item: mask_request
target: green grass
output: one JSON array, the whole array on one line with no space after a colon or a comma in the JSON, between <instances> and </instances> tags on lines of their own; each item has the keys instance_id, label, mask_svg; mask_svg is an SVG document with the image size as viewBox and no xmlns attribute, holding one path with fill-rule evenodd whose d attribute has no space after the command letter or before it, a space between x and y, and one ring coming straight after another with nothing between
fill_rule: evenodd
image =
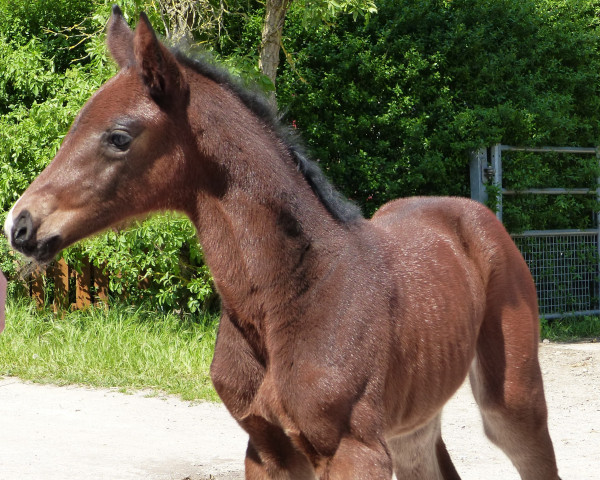
<instances>
[{"instance_id":1,"label":"green grass","mask_svg":"<svg viewBox=\"0 0 600 480\"><path fill-rule=\"evenodd\" d=\"M164 314L118 305L109 309L95 308L65 314L62 318L48 311L38 311L28 299L10 299L7 305L6 329L0 336L0 376L14 376L39 383L78 384L96 387L117 388L123 391L148 389L156 393L175 394L186 400L219 400L209 379L209 367L213 355L217 323L215 316L181 318L171 314ZM549 321L542 318L540 338L554 341L576 341L600 338L600 317L567 317Z\"/></svg>"},{"instance_id":2,"label":"green grass","mask_svg":"<svg viewBox=\"0 0 600 480\"><path fill-rule=\"evenodd\" d=\"M122 390L150 389L157 393L175 394L186 400L219 400L209 379L209 368L214 350L217 320L215 316L184 318L169 314L161 314L119 305L108 309L92 307L86 310L68 313L61 318L48 311L37 311L30 301L22 300L8 300L5 331L0 336L0 376L14 376L39 383L79 384L97 387L116 387Z\"/></svg>"},{"instance_id":3,"label":"green grass","mask_svg":"<svg viewBox=\"0 0 600 480\"><path fill-rule=\"evenodd\" d=\"M541 322L541 338L559 342L580 341L586 340L591 341L598 341L600 338L600 317L590 316L567 316L562 318L549 320L543 318Z\"/></svg>"}]
</instances>

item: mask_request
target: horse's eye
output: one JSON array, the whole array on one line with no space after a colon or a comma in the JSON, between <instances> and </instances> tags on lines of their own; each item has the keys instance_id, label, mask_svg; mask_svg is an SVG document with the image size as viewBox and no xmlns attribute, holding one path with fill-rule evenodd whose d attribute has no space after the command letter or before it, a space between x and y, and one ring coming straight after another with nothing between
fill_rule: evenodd
<instances>
[{"instance_id":1,"label":"horse's eye","mask_svg":"<svg viewBox=\"0 0 600 480\"><path fill-rule=\"evenodd\" d=\"M113 146L119 150L124 151L128 149L132 141L132 137L126 132L122 130L116 130L111 132L109 136L109 143Z\"/></svg>"}]
</instances>

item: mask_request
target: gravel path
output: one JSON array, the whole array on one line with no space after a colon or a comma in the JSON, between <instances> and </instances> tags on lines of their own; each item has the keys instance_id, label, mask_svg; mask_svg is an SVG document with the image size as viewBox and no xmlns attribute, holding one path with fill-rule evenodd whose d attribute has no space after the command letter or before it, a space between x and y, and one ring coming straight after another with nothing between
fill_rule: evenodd
<instances>
[{"instance_id":1,"label":"gravel path","mask_svg":"<svg viewBox=\"0 0 600 480\"><path fill-rule=\"evenodd\" d=\"M241 479L246 436L220 404L192 404L173 398L146 397L143 393L129 395L107 390L28 384L14 378L0 378L0 480L57 480L80 479L142 480L226 480ZM550 427L563 480L590 480L600 478L600 344L587 343L563 345L554 344L542 345L540 353L550 413ZM464 480L518 480L518 475L506 458L484 438L478 413L468 386L464 384L444 410L444 438L457 468Z\"/></svg>"}]
</instances>

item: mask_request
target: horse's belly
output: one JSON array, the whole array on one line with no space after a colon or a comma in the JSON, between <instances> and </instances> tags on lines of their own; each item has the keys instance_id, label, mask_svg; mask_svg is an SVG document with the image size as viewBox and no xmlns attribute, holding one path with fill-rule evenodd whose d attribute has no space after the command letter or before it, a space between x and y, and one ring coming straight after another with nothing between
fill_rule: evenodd
<instances>
[{"instance_id":1,"label":"horse's belly","mask_svg":"<svg viewBox=\"0 0 600 480\"><path fill-rule=\"evenodd\" d=\"M386 436L392 436L408 434L423 426L440 413L442 408L463 383L468 373L474 354L468 349L464 349L447 358L437 357L431 359L429 354L424 354L417 360L418 364L409 369L410 373L403 376L398 375L393 381L394 392L386 392Z\"/></svg>"},{"instance_id":2,"label":"horse's belly","mask_svg":"<svg viewBox=\"0 0 600 480\"><path fill-rule=\"evenodd\" d=\"M391 353L385 396L388 427L395 434L408 433L420 427L434 417L465 380L474 357L477 337L485 309L485 290L480 278L468 271L468 264L450 260L444 265L439 263L435 266L439 275L436 279L427 275L428 268L414 269L412 278L404 283L403 306L398 315L394 333L396 347Z\"/></svg>"}]
</instances>

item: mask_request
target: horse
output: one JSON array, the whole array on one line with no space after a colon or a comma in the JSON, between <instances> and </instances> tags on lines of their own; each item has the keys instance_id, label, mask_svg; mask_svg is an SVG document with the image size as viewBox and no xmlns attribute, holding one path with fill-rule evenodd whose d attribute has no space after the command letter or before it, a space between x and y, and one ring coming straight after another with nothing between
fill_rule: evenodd
<instances>
[{"instance_id":1,"label":"horse","mask_svg":"<svg viewBox=\"0 0 600 480\"><path fill-rule=\"evenodd\" d=\"M260 96L237 83L225 70L164 46L144 13L132 31L116 5L107 26L107 46L120 71L94 93L78 114L52 162L30 185L9 212L4 228L13 248L41 263L49 262L63 247L127 219L161 210L183 211L193 222L223 306L210 374L215 388L230 413L249 435L245 461L245 479L339 480L344 479L460 479L440 434L442 408L468 376L481 413L486 435L506 453L524 480L559 479L547 421L547 409L538 357L539 325L536 292L528 267L503 226L487 207L465 198L422 197L399 199L383 205L370 220L334 188Z\"/></svg>"}]
</instances>

